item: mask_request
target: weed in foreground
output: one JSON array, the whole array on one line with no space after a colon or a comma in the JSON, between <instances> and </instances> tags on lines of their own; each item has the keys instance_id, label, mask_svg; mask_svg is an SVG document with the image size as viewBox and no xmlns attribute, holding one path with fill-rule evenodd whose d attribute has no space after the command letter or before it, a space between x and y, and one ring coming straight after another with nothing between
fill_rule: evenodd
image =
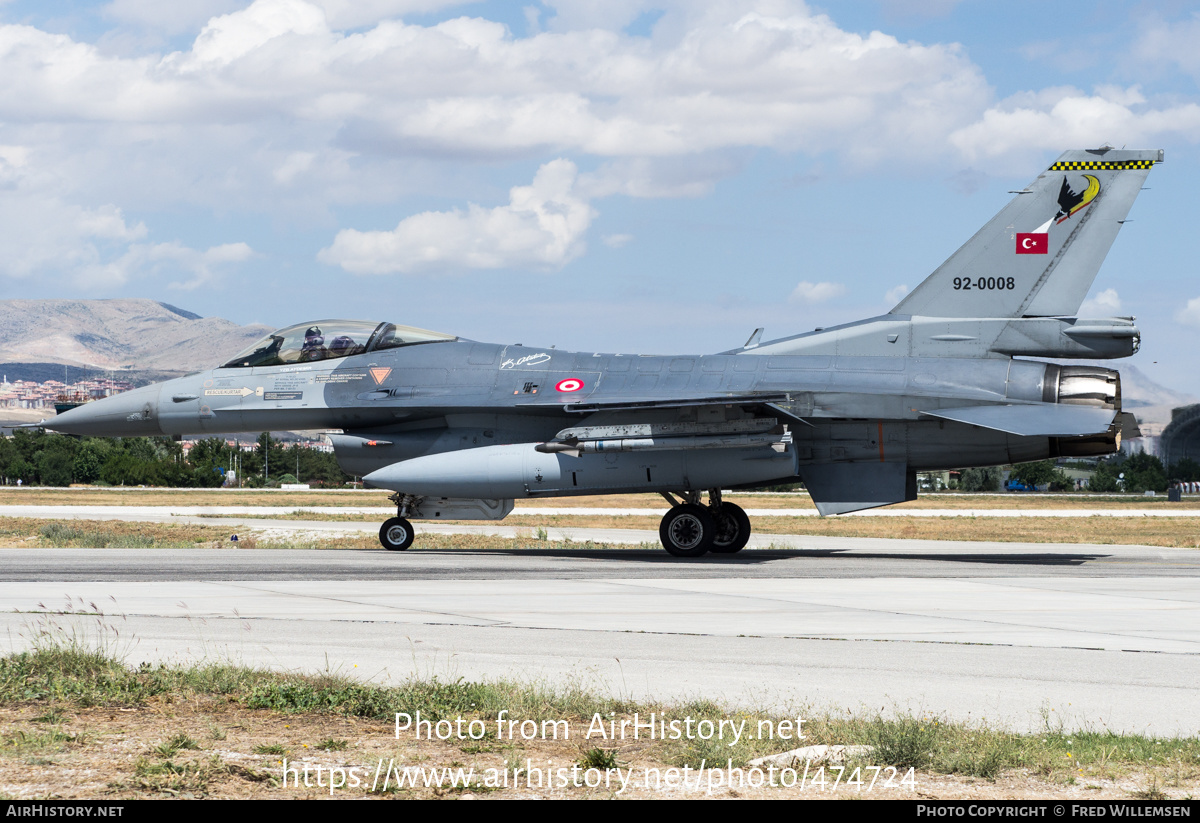
<instances>
[{"instance_id":1,"label":"weed in foreground","mask_svg":"<svg viewBox=\"0 0 1200 823\"><path fill-rule=\"evenodd\" d=\"M169 740L154 747L153 752L164 759L170 759L181 750L194 750L200 748L198 742L193 739L184 733L179 733Z\"/></svg>"},{"instance_id":2,"label":"weed in foreground","mask_svg":"<svg viewBox=\"0 0 1200 823\"><path fill-rule=\"evenodd\" d=\"M283 755L287 753L286 747L280 744L265 744L253 746L254 753L262 755Z\"/></svg>"},{"instance_id":3,"label":"weed in foreground","mask_svg":"<svg viewBox=\"0 0 1200 823\"><path fill-rule=\"evenodd\" d=\"M1157 775L1152 775L1152 779L1150 784L1145 789L1132 793L1132 796L1139 799L1160 801L1169 799L1169 797L1158 783Z\"/></svg>"},{"instance_id":4,"label":"weed in foreground","mask_svg":"<svg viewBox=\"0 0 1200 823\"><path fill-rule=\"evenodd\" d=\"M581 768L606 770L615 769L622 765L617 756L617 749L608 749L596 747L583 752L577 763Z\"/></svg>"},{"instance_id":5,"label":"weed in foreground","mask_svg":"<svg viewBox=\"0 0 1200 823\"><path fill-rule=\"evenodd\" d=\"M133 786L138 789L175 796L186 795L203 796L207 794L212 782L228 773L228 769L218 757L214 756L206 760L196 760L178 763L172 760L157 763L144 758L139 758L134 767Z\"/></svg>"},{"instance_id":6,"label":"weed in foreground","mask_svg":"<svg viewBox=\"0 0 1200 823\"><path fill-rule=\"evenodd\" d=\"M0 737L0 751L9 751L20 754L41 753L60 751L68 745L79 744L83 742L80 736L67 733L58 728L53 728L44 731L34 732L27 732L19 729L9 734Z\"/></svg>"},{"instance_id":7,"label":"weed in foreground","mask_svg":"<svg viewBox=\"0 0 1200 823\"><path fill-rule=\"evenodd\" d=\"M38 723L54 724L56 725L60 723L65 719L66 715L60 708L54 707L45 713L33 718L33 722Z\"/></svg>"}]
</instances>

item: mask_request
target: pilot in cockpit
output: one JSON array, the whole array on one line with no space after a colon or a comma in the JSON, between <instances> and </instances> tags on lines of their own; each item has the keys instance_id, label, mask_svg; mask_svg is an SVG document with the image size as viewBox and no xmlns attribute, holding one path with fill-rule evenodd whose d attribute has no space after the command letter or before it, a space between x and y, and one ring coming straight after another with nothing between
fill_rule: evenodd
<instances>
[{"instance_id":1,"label":"pilot in cockpit","mask_svg":"<svg viewBox=\"0 0 1200 823\"><path fill-rule=\"evenodd\" d=\"M330 342L328 350L329 357L338 358L360 353L363 351L364 347L360 347L355 343L354 339L346 335L338 335Z\"/></svg>"},{"instance_id":2,"label":"pilot in cockpit","mask_svg":"<svg viewBox=\"0 0 1200 823\"><path fill-rule=\"evenodd\" d=\"M319 327L311 326L305 333L305 338L301 348L299 362L322 360L327 357L328 351L324 345L324 337Z\"/></svg>"}]
</instances>

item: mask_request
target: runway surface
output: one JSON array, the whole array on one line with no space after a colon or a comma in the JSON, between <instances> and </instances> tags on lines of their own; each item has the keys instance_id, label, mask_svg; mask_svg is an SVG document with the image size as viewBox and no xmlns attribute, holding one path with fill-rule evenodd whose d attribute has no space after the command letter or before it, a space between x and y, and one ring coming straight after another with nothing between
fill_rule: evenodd
<instances>
[{"instance_id":1,"label":"runway surface","mask_svg":"<svg viewBox=\"0 0 1200 823\"><path fill-rule=\"evenodd\" d=\"M917 711L1035 730L1046 723L1167 735L1195 735L1200 728L1200 551L1152 547L916 541L770 535L777 547L681 562L658 549L592 549L560 545L509 551L136 550L0 549L0 619L10 649L24 647L41 625L108 637L131 662L209 658L304 671L334 670L392 682L412 676L534 679L653 699L705 697L746 707L798 710ZM261 520L273 530L359 530L358 523ZM653 532L576 529L572 539L654 541ZM439 532L469 528L432 523Z\"/></svg>"},{"instance_id":2,"label":"runway surface","mask_svg":"<svg viewBox=\"0 0 1200 823\"><path fill-rule=\"evenodd\" d=\"M39 518L137 520L151 522L192 522L186 518L265 517L300 512L370 517L377 517L380 521L394 515L395 507L327 507L323 506L283 508L274 507L228 506L41 506L3 506L5 516ZM1200 518L1200 509L1113 509L1091 508L1065 509L1003 509L973 508L969 509L873 509L849 513L838 517L965 517L1039 518L1128 517ZM515 516L624 516L661 517L666 510L665 506L657 508L548 507L518 507L511 513ZM765 509L746 508L749 517L820 517L816 509L769 508Z\"/></svg>"}]
</instances>

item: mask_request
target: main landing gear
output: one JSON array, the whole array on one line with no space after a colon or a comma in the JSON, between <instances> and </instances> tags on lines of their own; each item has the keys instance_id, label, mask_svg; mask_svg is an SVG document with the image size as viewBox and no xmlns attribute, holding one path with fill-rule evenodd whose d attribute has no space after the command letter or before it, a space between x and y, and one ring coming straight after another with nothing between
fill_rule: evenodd
<instances>
[{"instance_id":1,"label":"main landing gear","mask_svg":"<svg viewBox=\"0 0 1200 823\"><path fill-rule=\"evenodd\" d=\"M382 546L389 551L404 551L412 545L415 536L415 532L411 523L406 517L419 499L405 495L395 494L388 498L397 504L398 516L386 520L380 528L379 537Z\"/></svg>"},{"instance_id":2,"label":"main landing gear","mask_svg":"<svg viewBox=\"0 0 1200 823\"><path fill-rule=\"evenodd\" d=\"M682 492L683 502L666 493L661 495L673 505L660 522L660 539L667 552L676 557L698 557L708 553L731 554L739 551L747 544L752 530L749 518L743 509L735 504L722 502L719 488L708 491L709 503L707 507L699 503L700 492L694 491Z\"/></svg>"}]
</instances>

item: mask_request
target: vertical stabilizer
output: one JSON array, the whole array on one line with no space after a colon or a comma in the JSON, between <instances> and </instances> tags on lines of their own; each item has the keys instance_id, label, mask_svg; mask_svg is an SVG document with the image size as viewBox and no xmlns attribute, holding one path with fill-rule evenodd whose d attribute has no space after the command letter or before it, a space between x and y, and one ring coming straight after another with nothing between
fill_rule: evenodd
<instances>
[{"instance_id":1,"label":"vertical stabilizer","mask_svg":"<svg viewBox=\"0 0 1200 823\"><path fill-rule=\"evenodd\" d=\"M890 312L895 315L985 318L1051 316L1070 316L1076 314L1153 164L1163 160L1163 151L1102 149L1067 151Z\"/></svg>"}]
</instances>

